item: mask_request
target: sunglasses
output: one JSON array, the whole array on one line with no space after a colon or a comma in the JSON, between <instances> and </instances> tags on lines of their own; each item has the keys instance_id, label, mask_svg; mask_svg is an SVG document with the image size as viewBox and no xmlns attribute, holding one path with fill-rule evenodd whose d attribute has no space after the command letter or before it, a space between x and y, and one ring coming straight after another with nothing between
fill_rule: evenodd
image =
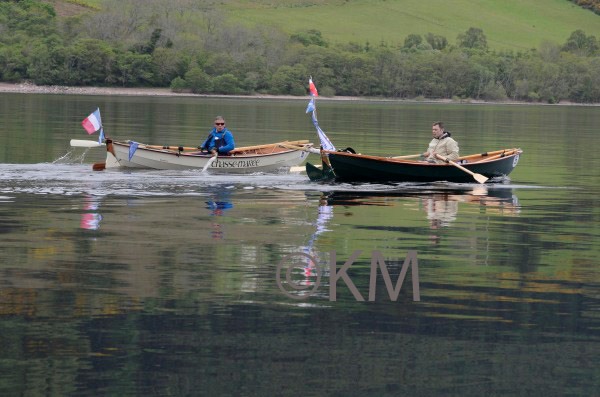
<instances>
[{"instance_id":1,"label":"sunglasses","mask_svg":"<svg viewBox=\"0 0 600 397\"><path fill-rule=\"evenodd\" d=\"M226 124L224 123L220 123L216 122L215 125L220 126L222 126Z\"/></svg>"}]
</instances>

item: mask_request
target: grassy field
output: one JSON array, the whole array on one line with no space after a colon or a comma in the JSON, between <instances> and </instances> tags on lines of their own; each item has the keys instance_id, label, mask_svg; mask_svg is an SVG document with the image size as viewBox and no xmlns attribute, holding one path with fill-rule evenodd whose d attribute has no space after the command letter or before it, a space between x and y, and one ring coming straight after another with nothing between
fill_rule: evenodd
<instances>
[{"instance_id":1,"label":"grassy field","mask_svg":"<svg viewBox=\"0 0 600 397\"><path fill-rule=\"evenodd\" d=\"M104 1L102 0L63 0L66 2L76 4L85 5L89 6L93 8L101 8Z\"/></svg>"},{"instance_id":2,"label":"grassy field","mask_svg":"<svg viewBox=\"0 0 600 397\"><path fill-rule=\"evenodd\" d=\"M579 29L600 38L600 16L576 6L565 0L392 0L357 0L333 1L298 1L276 2L238 1L236 7L230 6L233 17L241 23L264 24L273 24L288 32L294 32L313 28L321 31L328 41L345 43L350 42L378 44L383 41L391 45L402 44L408 34L415 33L424 35L429 32L444 36L454 45L457 35L472 27L481 27L487 37L490 48L521 50L538 47L541 42L545 40L562 44L574 30ZM266 6L267 3L280 4L279 6Z\"/></svg>"},{"instance_id":3,"label":"grassy field","mask_svg":"<svg viewBox=\"0 0 600 397\"><path fill-rule=\"evenodd\" d=\"M544 41L563 44L574 30L581 29L588 35L593 35L600 39L600 16L581 8L566 0L352 0L224 0L216 3L228 9L231 22L242 24L274 25L289 33L293 33L310 29L319 29L327 41L334 43L354 43L377 45L382 41L390 45L402 44L408 34L415 33L424 35L430 32L439 35L445 36L450 44L454 44L459 33L463 33L471 27L482 28L488 40L488 46L493 49L525 50L538 47ZM101 6L103 0L79 0L94 6Z\"/></svg>"}]
</instances>

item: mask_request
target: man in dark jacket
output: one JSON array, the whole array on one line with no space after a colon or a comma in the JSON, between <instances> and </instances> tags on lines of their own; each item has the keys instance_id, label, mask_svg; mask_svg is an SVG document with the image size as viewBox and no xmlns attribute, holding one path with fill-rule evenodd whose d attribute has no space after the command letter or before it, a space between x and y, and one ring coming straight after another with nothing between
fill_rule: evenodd
<instances>
[{"instance_id":1,"label":"man in dark jacket","mask_svg":"<svg viewBox=\"0 0 600 397\"><path fill-rule=\"evenodd\" d=\"M221 116L216 116L214 123L214 127L204 142L201 146L201 149L211 152L214 155L225 155L235 148L235 144L233 135L225 126L225 119Z\"/></svg>"}]
</instances>

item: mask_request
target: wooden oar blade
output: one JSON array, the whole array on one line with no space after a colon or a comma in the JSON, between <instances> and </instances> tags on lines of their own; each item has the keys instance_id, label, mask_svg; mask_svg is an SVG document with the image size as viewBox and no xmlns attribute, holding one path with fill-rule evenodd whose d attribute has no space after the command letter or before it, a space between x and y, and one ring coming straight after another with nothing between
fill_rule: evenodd
<instances>
[{"instance_id":1,"label":"wooden oar blade","mask_svg":"<svg viewBox=\"0 0 600 397\"><path fill-rule=\"evenodd\" d=\"M86 148L99 147L105 145L97 142L98 141L85 140L71 139L70 142L70 146L75 147L82 147Z\"/></svg>"},{"instance_id":2,"label":"wooden oar blade","mask_svg":"<svg viewBox=\"0 0 600 397\"><path fill-rule=\"evenodd\" d=\"M203 168L202 171L203 173L207 171L208 169L213 163L217 158L217 155L213 155L215 156L211 157Z\"/></svg>"},{"instance_id":3,"label":"wooden oar blade","mask_svg":"<svg viewBox=\"0 0 600 397\"><path fill-rule=\"evenodd\" d=\"M480 174L474 173L473 176L478 183L484 184L489 178L486 177Z\"/></svg>"},{"instance_id":4,"label":"wooden oar blade","mask_svg":"<svg viewBox=\"0 0 600 397\"><path fill-rule=\"evenodd\" d=\"M104 162L93 163L93 170L96 171L101 171L105 169L106 167L106 163Z\"/></svg>"}]
</instances>

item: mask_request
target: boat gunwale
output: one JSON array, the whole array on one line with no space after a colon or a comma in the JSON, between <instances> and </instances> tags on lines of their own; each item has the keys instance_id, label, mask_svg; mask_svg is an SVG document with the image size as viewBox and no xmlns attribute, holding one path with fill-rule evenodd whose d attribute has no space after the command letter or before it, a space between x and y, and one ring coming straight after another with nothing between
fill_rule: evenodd
<instances>
[{"instance_id":1,"label":"boat gunwale","mask_svg":"<svg viewBox=\"0 0 600 397\"><path fill-rule=\"evenodd\" d=\"M453 167L453 165L445 163L431 163L421 160L394 159L390 157L367 155L364 154L332 151L324 151L325 154L331 154L359 158L367 160L384 162L391 164L398 164L414 166L449 167ZM459 157L458 161L480 156L481 160L471 162L461 163L459 164L465 167L481 164L486 164L507 159L523 153L522 149L518 148L513 148L509 149L505 149L492 152L485 152L486 156L482 153L463 156ZM489 153L495 153L494 155L488 156Z\"/></svg>"},{"instance_id":2,"label":"boat gunwale","mask_svg":"<svg viewBox=\"0 0 600 397\"><path fill-rule=\"evenodd\" d=\"M247 149L250 150L259 150L260 148L277 147L281 148L281 151L271 153L251 154L247 153L228 155L219 155L220 160L233 159L246 159L258 157L267 157L286 154L294 152L301 151L300 149L291 149L278 146L278 143L261 145L255 149ZM145 144L139 144L145 146L138 146L137 150L160 153L169 155L190 157L197 158L205 158L209 159L215 156L211 153L206 153L190 151L185 152L164 148L157 148L149 147ZM124 148L126 147L130 147L131 141L112 141L113 145L115 144ZM304 150L314 146L315 145L310 142L301 146ZM240 147L239 150L244 150L244 147Z\"/></svg>"}]
</instances>

